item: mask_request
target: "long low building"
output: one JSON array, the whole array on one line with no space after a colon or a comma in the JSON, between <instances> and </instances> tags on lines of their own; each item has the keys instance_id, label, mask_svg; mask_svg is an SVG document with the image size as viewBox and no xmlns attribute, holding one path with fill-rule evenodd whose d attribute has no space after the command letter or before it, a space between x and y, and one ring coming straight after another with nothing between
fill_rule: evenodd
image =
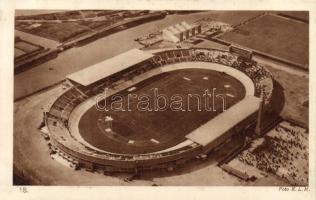
<instances>
[{"instance_id":1,"label":"long low building","mask_svg":"<svg viewBox=\"0 0 316 200\"><path fill-rule=\"evenodd\" d=\"M166 28L164 30L163 28L162 35L164 40L169 41L176 43L190 38L196 35L201 33L202 31L201 25L190 25L186 22L184 21L182 22Z\"/></svg>"},{"instance_id":2,"label":"long low building","mask_svg":"<svg viewBox=\"0 0 316 200\"><path fill-rule=\"evenodd\" d=\"M227 139L231 137L235 132L234 128L242 122L248 121L246 120L258 111L261 99L257 97L253 96L247 96L246 98L234 105L226 111L220 114L207 123L196 129L192 132L186 136L186 138L203 146L206 152L213 150L217 146L222 143Z\"/></svg>"},{"instance_id":3,"label":"long low building","mask_svg":"<svg viewBox=\"0 0 316 200\"><path fill-rule=\"evenodd\" d=\"M133 49L128 51L111 58L98 63L87 68L85 68L77 72L71 74L66 77L68 79L84 86L87 86L102 79L122 71L129 68L130 67L137 64L149 59L153 57L154 55L150 53L142 51L138 49Z\"/></svg>"}]
</instances>

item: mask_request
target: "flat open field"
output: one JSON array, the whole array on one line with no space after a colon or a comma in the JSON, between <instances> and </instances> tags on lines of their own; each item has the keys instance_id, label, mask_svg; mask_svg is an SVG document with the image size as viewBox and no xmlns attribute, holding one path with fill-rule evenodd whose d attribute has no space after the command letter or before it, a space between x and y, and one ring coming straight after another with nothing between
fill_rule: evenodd
<instances>
[{"instance_id":1,"label":"flat open field","mask_svg":"<svg viewBox=\"0 0 316 200\"><path fill-rule=\"evenodd\" d=\"M135 98L131 98L129 104L132 111L124 111L110 110L106 112L102 111L98 111L95 107L90 108L83 116L79 123L79 129L80 133L85 140L95 146L106 151L124 153L145 153L162 150L173 146L185 140L184 136L200 126L210 120L223 111L222 107L223 105L221 98L215 98L215 103L210 105L217 110L207 111L205 108L205 103L203 95L207 88L210 92L216 87L216 94L222 94L226 95L226 108L228 108L242 99L245 94L245 88L238 80L230 76L214 71L199 69L187 69L183 70L178 70L161 74L148 79L138 84L134 85L136 89L130 93L140 96L146 94L150 99L150 108L154 109L154 89L157 88L159 94L167 95L167 109L163 111L142 111L137 109L137 105L139 101ZM101 130L98 120L104 119L105 115L113 117L113 129L115 136L108 134ZM183 98L183 104L182 108L187 111L175 111L170 109L171 100L171 96L179 93ZM123 105L125 110L127 110L128 102L128 89L119 93L123 98ZM198 94L201 98L200 104L195 97L187 98L188 94ZM163 106L164 101L158 101L159 106ZM198 111L199 104L202 111ZM109 100L107 106L111 105ZM188 106L192 110L188 111ZM128 141L133 141L133 143L128 143Z\"/></svg>"},{"instance_id":2,"label":"flat open field","mask_svg":"<svg viewBox=\"0 0 316 200\"><path fill-rule=\"evenodd\" d=\"M206 13L208 13L208 16L204 16L210 18L216 21L219 21L227 23L233 25L233 26L243 22L244 21L262 14L264 12L262 11L236 11L232 12L228 11L210 11Z\"/></svg>"},{"instance_id":3,"label":"flat open field","mask_svg":"<svg viewBox=\"0 0 316 200\"><path fill-rule=\"evenodd\" d=\"M308 24L291 20L276 16L272 15L266 15L239 27L232 32L228 32L220 36L220 39L240 45L267 54L299 64L308 68L309 48L308 29Z\"/></svg>"}]
</instances>

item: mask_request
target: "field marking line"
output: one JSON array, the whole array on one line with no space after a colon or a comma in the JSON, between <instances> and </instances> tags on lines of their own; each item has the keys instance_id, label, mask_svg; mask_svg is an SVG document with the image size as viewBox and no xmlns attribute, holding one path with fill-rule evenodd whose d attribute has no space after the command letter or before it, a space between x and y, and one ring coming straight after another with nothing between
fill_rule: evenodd
<instances>
[{"instance_id":1,"label":"field marking line","mask_svg":"<svg viewBox=\"0 0 316 200\"><path fill-rule=\"evenodd\" d=\"M227 84L223 86L226 88L230 88L232 86Z\"/></svg>"},{"instance_id":2,"label":"field marking line","mask_svg":"<svg viewBox=\"0 0 316 200\"><path fill-rule=\"evenodd\" d=\"M130 92L136 90L136 87L134 86L130 88L126 91Z\"/></svg>"},{"instance_id":3,"label":"field marking line","mask_svg":"<svg viewBox=\"0 0 316 200\"><path fill-rule=\"evenodd\" d=\"M225 94L229 97L234 98L235 98L235 95L228 93Z\"/></svg>"},{"instance_id":4,"label":"field marking line","mask_svg":"<svg viewBox=\"0 0 316 200\"><path fill-rule=\"evenodd\" d=\"M186 77L183 77L184 80L191 81L191 79Z\"/></svg>"},{"instance_id":5,"label":"field marking line","mask_svg":"<svg viewBox=\"0 0 316 200\"><path fill-rule=\"evenodd\" d=\"M158 144L161 143L157 140L153 138L151 138L150 141L154 143Z\"/></svg>"}]
</instances>

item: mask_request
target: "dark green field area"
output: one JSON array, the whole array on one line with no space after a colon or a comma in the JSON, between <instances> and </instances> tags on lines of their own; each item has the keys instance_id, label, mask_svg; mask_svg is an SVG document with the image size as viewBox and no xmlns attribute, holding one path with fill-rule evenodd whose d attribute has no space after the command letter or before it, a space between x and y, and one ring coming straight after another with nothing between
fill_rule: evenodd
<instances>
[{"instance_id":1,"label":"dark green field area","mask_svg":"<svg viewBox=\"0 0 316 200\"><path fill-rule=\"evenodd\" d=\"M308 68L309 49L309 29L308 24L294 21L271 15L266 15L239 27L232 32L228 32L220 36L220 39L246 47L267 54L299 64Z\"/></svg>"},{"instance_id":2,"label":"dark green field area","mask_svg":"<svg viewBox=\"0 0 316 200\"><path fill-rule=\"evenodd\" d=\"M228 108L242 99L245 95L245 88L238 80L230 76L214 71L199 69L186 69L165 73L155 76L135 85L136 89L131 92L125 91L118 93L123 96L124 107L125 111L110 110L106 112L97 110L95 106L91 108L81 117L79 124L79 129L80 133L85 140L96 147L107 151L121 153L147 153L162 150L173 146L185 140L185 136L195 129L213 118L223 111L223 107L222 99L216 97L214 104L210 103L211 107L217 109L209 111L205 109L205 101L201 100L199 104L197 98L187 98L188 94L197 94L202 97L206 89L211 90L216 87L216 94L224 94L226 97L226 108ZM138 96L146 94L150 97L150 108L154 108L154 89L157 88L159 94L166 95L167 99L167 108L163 111L144 111L137 109L138 100L134 98L130 99L129 107L132 111L127 111L128 103L128 94L132 93ZM105 116L111 116L113 119L113 130L116 134L106 133L100 128L99 119L104 120ZM170 108L171 97L176 94L183 96L183 107L184 111L175 111ZM161 100L157 103L162 107L164 103ZM197 111L200 104L201 111ZM134 143L128 143L132 139ZM110 103L106 103L108 108ZM191 111L188 110L188 105ZM112 95L108 100L113 97Z\"/></svg>"}]
</instances>

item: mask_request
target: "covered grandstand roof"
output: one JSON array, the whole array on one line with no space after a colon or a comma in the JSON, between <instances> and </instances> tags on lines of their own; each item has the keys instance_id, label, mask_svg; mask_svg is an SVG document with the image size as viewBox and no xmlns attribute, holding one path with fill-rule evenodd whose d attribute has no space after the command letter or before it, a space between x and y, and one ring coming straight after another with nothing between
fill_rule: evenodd
<instances>
[{"instance_id":1,"label":"covered grandstand roof","mask_svg":"<svg viewBox=\"0 0 316 200\"><path fill-rule=\"evenodd\" d=\"M258 110L260 102L260 98L252 96L249 96L244 99L233 106L226 111L220 114L214 118L210 121L196 129L185 137L203 146L206 146L211 143L215 140L219 138L232 128Z\"/></svg>"},{"instance_id":2,"label":"covered grandstand roof","mask_svg":"<svg viewBox=\"0 0 316 200\"><path fill-rule=\"evenodd\" d=\"M69 75L66 78L85 86L89 85L104 78L128 68L133 65L137 64L143 61L152 57L153 57L153 54L139 50L140 49L133 49L128 51L111 58L98 63L89 67L76 72Z\"/></svg>"}]
</instances>

